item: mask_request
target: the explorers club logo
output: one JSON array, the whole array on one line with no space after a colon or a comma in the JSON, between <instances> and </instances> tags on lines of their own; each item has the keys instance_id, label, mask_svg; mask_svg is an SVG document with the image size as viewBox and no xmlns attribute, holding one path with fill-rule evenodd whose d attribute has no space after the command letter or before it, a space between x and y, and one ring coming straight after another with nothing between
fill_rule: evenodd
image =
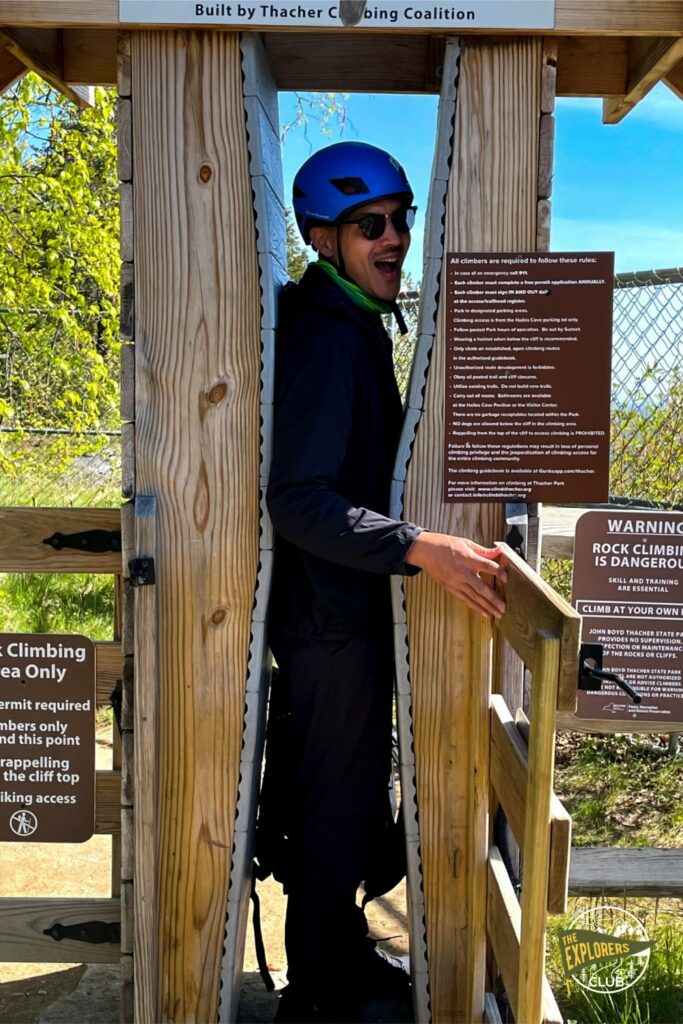
<instances>
[{"instance_id":1,"label":"the explorers club logo","mask_svg":"<svg viewBox=\"0 0 683 1024\"><path fill-rule=\"evenodd\" d=\"M567 928L559 931L558 936L565 975L588 991L604 994L619 992L632 986L642 977L648 965L651 945L647 932L641 922L631 913L615 906L602 905L583 912L574 917Z\"/></svg>"}]
</instances>

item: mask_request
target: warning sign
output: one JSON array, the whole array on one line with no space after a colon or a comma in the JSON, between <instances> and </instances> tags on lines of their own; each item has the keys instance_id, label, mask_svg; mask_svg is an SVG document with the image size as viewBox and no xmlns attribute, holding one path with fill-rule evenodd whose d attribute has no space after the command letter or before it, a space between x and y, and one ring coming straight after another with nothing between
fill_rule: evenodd
<instances>
[{"instance_id":1,"label":"warning sign","mask_svg":"<svg viewBox=\"0 0 683 1024\"><path fill-rule=\"evenodd\" d=\"M583 619L583 642L604 644L604 668L617 674L642 696L642 704L636 705L615 683L603 682L601 692L579 692L577 715L584 718L660 723L664 732L683 722L683 513L627 511L616 509L612 511L590 511L579 518L576 529L573 587L573 603Z\"/></svg>"},{"instance_id":2,"label":"warning sign","mask_svg":"<svg viewBox=\"0 0 683 1024\"><path fill-rule=\"evenodd\" d=\"M0 841L83 842L93 834L95 822L95 649L91 640L78 635L0 634Z\"/></svg>"}]
</instances>

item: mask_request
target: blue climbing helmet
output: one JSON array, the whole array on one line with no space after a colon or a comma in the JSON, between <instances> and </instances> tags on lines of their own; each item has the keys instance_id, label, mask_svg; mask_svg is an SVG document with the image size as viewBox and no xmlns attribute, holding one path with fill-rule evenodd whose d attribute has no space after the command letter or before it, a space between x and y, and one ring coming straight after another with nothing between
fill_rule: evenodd
<instances>
[{"instance_id":1,"label":"blue climbing helmet","mask_svg":"<svg viewBox=\"0 0 683 1024\"><path fill-rule=\"evenodd\" d=\"M312 155L297 172L293 184L293 206L298 226L306 244L310 244L310 228L317 224L335 223L344 215L356 208L370 202L390 197L404 197L407 205L412 203L413 193L404 170L400 163L386 151L362 142L341 142L325 148Z\"/></svg>"}]
</instances>

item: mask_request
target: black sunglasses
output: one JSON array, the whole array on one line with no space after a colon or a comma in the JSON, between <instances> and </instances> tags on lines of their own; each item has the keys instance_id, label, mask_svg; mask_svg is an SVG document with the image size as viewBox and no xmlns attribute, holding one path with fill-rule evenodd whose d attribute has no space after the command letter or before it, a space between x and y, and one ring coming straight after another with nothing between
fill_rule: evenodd
<instances>
[{"instance_id":1,"label":"black sunglasses","mask_svg":"<svg viewBox=\"0 0 683 1024\"><path fill-rule=\"evenodd\" d=\"M368 240L376 240L382 237L386 230L387 221L390 220L397 233L402 234L410 232L414 225L417 207L412 206L407 208L399 208L391 214L379 213L369 213L357 220L347 220L339 221L340 224L355 224L359 226L362 235Z\"/></svg>"}]
</instances>

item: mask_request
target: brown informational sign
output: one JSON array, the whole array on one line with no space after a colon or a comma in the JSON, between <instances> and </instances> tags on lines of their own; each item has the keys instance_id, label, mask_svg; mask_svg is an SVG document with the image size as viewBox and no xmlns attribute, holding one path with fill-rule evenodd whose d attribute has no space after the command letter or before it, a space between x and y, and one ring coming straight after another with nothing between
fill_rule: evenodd
<instances>
[{"instance_id":1,"label":"brown informational sign","mask_svg":"<svg viewBox=\"0 0 683 1024\"><path fill-rule=\"evenodd\" d=\"M95 650L92 641L79 635L35 634L0 634L0 841L83 842L93 835L95 821Z\"/></svg>"},{"instance_id":2,"label":"brown informational sign","mask_svg":"<svg viewBox=\"0 0 683 1024\"><path fill-rule=\"evenodd\" d=\"M453 502L492 500L518 501L599 502L608 499L608 483L613 272L613 253L452 253L446 255L447 329L444 501Z\"/></svg>"},{"instance_id":3,"label":"brown informational sign","mask_svg":"<svg viewBox=\"0 0 683 1024\"><path fill-rule=\"evenodd\" d=\"M583 618L583 642L604 644L604 667L620 676L642 696L642 703L637 705L613 683L603 682L600 692L580 692L577 713L581 718L621 720L637 723L661 723L663 733L683 722L683 513L616 510L587 512L577 521L574 560L573 603Z\"/></svg>"}]
</instances>

